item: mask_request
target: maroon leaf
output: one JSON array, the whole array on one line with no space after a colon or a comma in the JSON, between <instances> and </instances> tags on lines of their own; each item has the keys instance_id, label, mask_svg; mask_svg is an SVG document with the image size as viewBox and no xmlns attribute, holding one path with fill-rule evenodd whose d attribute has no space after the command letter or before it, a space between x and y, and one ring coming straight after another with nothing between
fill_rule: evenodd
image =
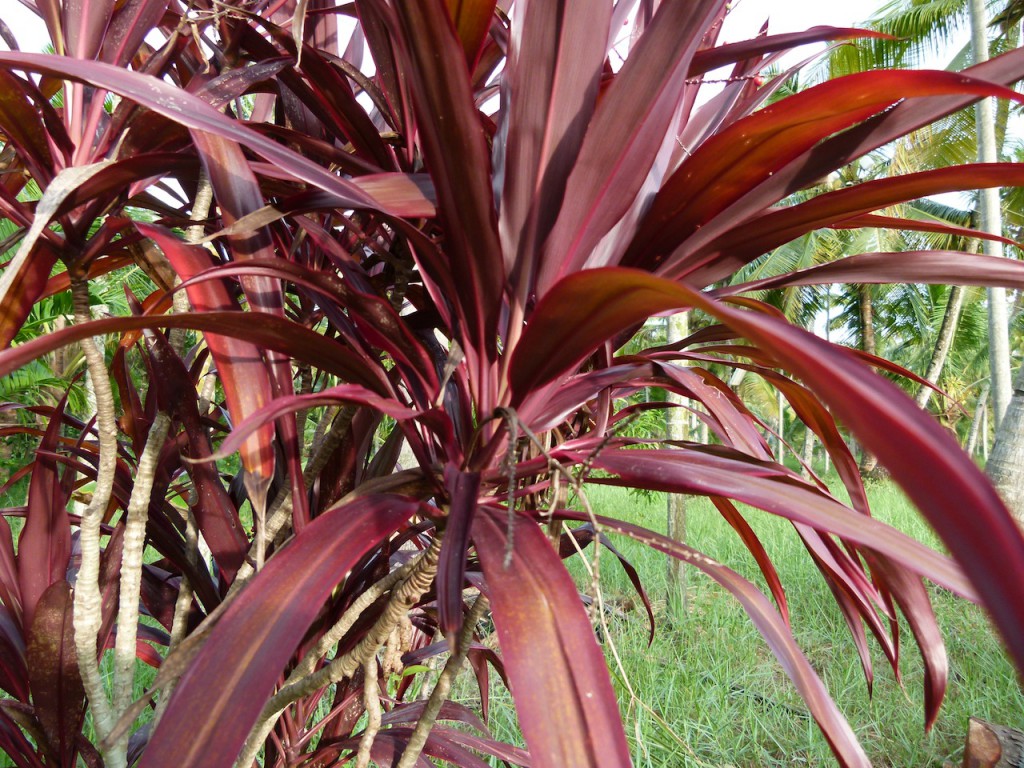
<instances>
[{"instance_id":1,"label":"maroon leaf","mask_svg":"<svg viewBox=\"0 0 1024 768\"><path fill-rule=\"evenodd\" d=\"M649 530L612 518L597 516L597 521L603 530L623 534L692 565L707 574L727 590L738 600L765 640L804 700L836 755L844 766L871 766L854 733L835 705L821 681L797 645L788 627L767 598L748 581L733 571L695 550ZM566 517L583 520L586 516L569 512Z\"/></svg>"},{"instance_id":2,"label":"maroon leaf","mask_svg":"<svg viewBox=\"0 0 1024 768\"><path fill-rule=\"evenodd\" d=\"M592 460L594 466L616 474L623 483L652 490L731 498L822 531L828 531L883 553L947 588L973 598L975 593L968 581L952 561L885 524L857 513L816 488L802 483L781 466L749 460L740 453L729 459L723 451L702 451L694 449L616 450L607 449ZM570 454L581 463L587 460L586 454Z\"/></svg>"},{"instance_id":3,"label":"maroon leaf","mask_svg":"<svg viewBox=\"0 0 1024 768\"><path fill-rule=\"evenodd\" d=\"M201 99L156 78L95 61L76 61L71 65L64 57L18 52L0 52L0 66L14 69L19 68L83 82L109 90L131 100L190 129L206 131L237 141L299 179L337 195L353 208L386 209L359 188L358 181L349 181L334 175L307 159L236 121L229 119Z\"/></svg>"},{"instance_id":4,"label":"maroon leaf","mask_svg":"<svg viewBox=\"0 0 1024 768\"><path fill-rule=\"evenodd\" d=\"M77 738L82 726L85 710L85 692L79 673L74 641L71 587L62 580L53 584L40 599L28 637L27 656L30 684L35 711L52 750L59 757L61 767L73 768L77 751Z\"/></svg>"},{"instance_id":5,"label":"maroon leaf","mask_svg":"<svg viewBox=\"0 0 1024 768\"><path fill-rule=\"evenodd\" d=\"M493 19L496 0L446 0L448 9L464 51L468 72L474 69Z\"/></svg>"},{"instance_id":6,"label":"maroon leaf","mask_svg":"<svg viewBox=\"0 0 1024 768\"><path fill-rule=\"evenodd\" d=\"M440 556L437 577L437 593L439 626L449 641L453 652L457 652L457 636L462 626L463 614L463 592L470 529L476 512L481 478L479 473L463 472L449 467L446 478L450 502Z\"/></svg>"},{"instance_id":7,"label":"maroon leaf","mask_svg":"<svg viewBox=\"0 0 1024 768\"><path fill-rule=\"evenodd\" d=\"M168 0L127 0L116 9L104 36L100 59L119 66L127 64L137 53L144 39L162 18L168 4Z\"/></svg>"},{"instance_id":8,"label":"maroon leaf","mask_svg":"<svg viewBox=\"0 0 1024 768\"><path fill-rule=\"evenodd\" d=\"M260 348L255 344L235 338L214 333L206 333L206 342L216 363L230 414L235 422L240 422L270 401L274 395L268 369ZM167 232L151 225L139 224L139 230L158 244L182 278L187 279L212 266L210 255L205 249L185 244ZM258 482L267 481L274 476L274 427L272 423L266 423L239 448L244 469ZM189 298L194 309L199 312L237 309L237 305L220 282L210 281L191 285L188 289Z\"/></svg>"},{"instance_id":9,"label":"maroon leaf","mask_svg":"<svg viewBox=\"0 0 1024 768\"><path fill-rule=\"evenodd\" d=\"M606 303L588 319L599 326L616 316L628 328L634 312L646 304L644 315L690 305L709 313L772 354L778 364L799 378L822 399L868 451L875 454L918 507L962 567L991 614L1017 664L1024 667L1024 607L1013 597L1015 585L1024 582L1024 537L986 477L939 424L918 409L900 388L865 368L851 353L775 318L733 308L710 299L686 287L631 270L611 270L614 280L594 269L562 282L566 290L579 291L587 283L596 293L603 278L623 301L604 295ZM888 553L903 563L909 550L898 544L899 551ZM962 509L972 509L970 520L963 518Z\"/></svg>"},{"instance_id":10,"label":"maroon leaf","mask_svg":"<svg viewBox=\"0 0 1024 768\"><path fill-rule=\"evenodd\" d=\"M410 59L406 64L417 118L417 129L426 161L437 190L440 218L445 225L447 254L451 261L450 269L459 289L455 298L462 307L466 333L473 344L464 347L494 356L496 340L492 330L497 327L504 273L491 185L490 164L484 133L475 108L466 63L443 0L404 0L396 5Z\"/></svg>"},{"instance_id":11,"label":"maroon leaf","mask_svg":"<svg viewBox=\"0 0 1024 768\"><path fill-rule=\"evenodd\" d=\"M708 242L706 224L763 182L776 174L828 136L856 124L907 97L921 97L963 92L1019 98L1015 92L993 85L974 83L958 73L922 71L865 72L826 82L779 101L735 123L707 140L676 170L659 191L622 263L637 266L644 264L673 272L692 272L699 263L696 255L688 258L699 246L687 245L681 253L672 252L699 228L703 228L697 241ZM713 230L735 225L747 217L720 217L709 227ZM897 179L908 186L917 173ZM940 191L929 186L927 191L909 195L915 197ZM744 225L746 236L759 239L761 232L753 233ZM873 182L840 192L848 193L880 182ZM891 203L882 203L854 213L871 211ZM784 239L759 251L764 252L792 238Z\"/></svg>"},{"instance_id":12,"label":"maroon leaf","mask_svg":"<svg viewBox=\"0 0 1024 768\"><path fill-rule=\"evenodd\" d=\"M29 487L28 506L25 525L19 538L18 557L18 569L24 627L32 627L37 602L52 584L65 581L71 552L71 531L66 509L67 500L58 477L57 463L54 457L60 436L61 418L66 402L66 394L52 414L45 434L38 448Z\"/></svg>"},{"instance_id":13,"label":"maroon leaf","mask_svg":"<svg viewBox=\"0 0 1024 768\"><path fill-rule=\"evenodd\" d=\"M737 43L718 45L698 52L694 55L689 74L691 78L735 62L772 52L786 50L810 43L834 40L866 38L890 38L890 36L873 30L824 26L815 26L804 31L777 35L763 36Z\"/></svg>"},{"instance_id":14,"label":"maroon leaf","mask_svg":"<svg viewBox=\"0 0 1024 768\"><path fill-rule=\"evenodd\" d=\"M611 3L569 2L531 2L514 8L521 31L510 40L511 48L505 65L509 104L502 117L507 123L507 138L501 158L504 180L500 216L502 242L507 266L515 265L518 298L525 303L542 246L559 213L569 176L596 105L601 69L606 53Z\"/></svg>"},{"instance_id":15,"label":"maroon leaf","mask_svg":"<svg viewBox=\"0 0 1024 768\"><path fill-rule=\"evenodd\" d=\"M12 612L7 605L0 604L0 688L24 703L29 702L29 682L25 656L26 652L21 628L17 623Z\"/></svg>"},{"instance_id":16,"label":"maroon leaf","mask_svg":"<svg viewBox=\"0 0 1024 768\"><path fill-rule=\"evenodd\" d=\"M312 521L283 549L274 555L224 614L185 675L181 679L140 763L143 768L177 768L182 765L231 766L289 659L331 591L365 553L378 546L419 509L418 503L396 496L367 496L327 512ZM199 721L193 716L199 710L205 714ZM240 649L244 649L244 661L239 660Z\"/></svg>"},{"instance_id":17,"label":"maroon leaf","mask_svg":"<svg viewBox=\"0 0 1024 768\"><path fill-rule=\"evenodd\" d=\"M342 378L383 394L388 392L387 380L377 370L369 368L364 360L334 341L291 321L269 315L261 318L259 325L252 322L252 313L235 311L111 318L75 325L37 338L16 347L0 350L0 376L5 375L42 355L91 335L128 332L148 328L186 328L244 340L259 346L291 354L295 359L305 361Z\"/></svg>"},{"instance_id":18,"label":"maroon leaf","mask_svg":"<svg viewBox=\"0 0 1024 768\"><path fill-rule=\"evenodd\" d=\"M481 506L473 524L473 540L482 565L505 664L523 732L534 766L629 766L631 758L622 728L618 707L603 656L573 582L546 537L534 522L518 517L513 531L506 530L505 513ZM505 567L508 548L512 561Z\"/></svg>"},{"instance_id":19,"label":"maroon leaf","mask_svg":"<svg viewBox=\"0 0 1024 768\"><path fill-rule=\"evenodd\" d=\"M821 195L805 203L772 211L744 222L689 257L673 258L671 265L666 265L665 273L677 276L685 274L688 284L703 286L732 273L737 268L768 251L814 229L828 226L837 221L924 196L962 190L1024 184L1024 169L1017 163L964 165L872 181Z\"/></svg>"},{"instance_id":20,"label":"maroon leaf","mask_svg":"<svg viewBox=\"0 0 1024 768\"><path fill-rule=\"evenodd\" d=\"M872 253L857 254L828 263L778 276L736 285L717 290L716 294L722 296L757 290L765 290L786 287L843 283L915 283L949 285L998 285L1019 289L1024 288L1024 264L1016 260L955 251L934 250Z\"/></svg>"},{"instance_id":21,"label":"maroon leaf","mask_svg":"<svg viewBox=\"0 0 1024 768\"><path fill-rule=\"evenodd\" d=\"M724 0L698 0L694 2L666 2L659 5L656 15L605 95L589 126L573 172L567 181L564 204L545 247L545 258L539 278L539 291L542 296L558 278L581 268L595 247L629 208L647 176L677 112L692 59L710 22L724 7Z\"/></svg>"}]
</instances>

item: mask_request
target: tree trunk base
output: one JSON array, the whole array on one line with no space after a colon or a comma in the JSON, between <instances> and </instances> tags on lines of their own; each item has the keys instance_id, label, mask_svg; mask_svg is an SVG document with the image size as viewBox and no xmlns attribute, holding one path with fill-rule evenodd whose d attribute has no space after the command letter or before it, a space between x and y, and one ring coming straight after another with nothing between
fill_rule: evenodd
<instances>
[{"instance_id":1,"label":"tree trunk base","mask_svg":"<svg viewBox=\"0 0 1024 768\"><path fill-rule=\"evenodd\" d=\"M994 724L972 717L969 726L962 768L1024 768L1024 732L1011 728Z\"/></svg>"}]
</instances>

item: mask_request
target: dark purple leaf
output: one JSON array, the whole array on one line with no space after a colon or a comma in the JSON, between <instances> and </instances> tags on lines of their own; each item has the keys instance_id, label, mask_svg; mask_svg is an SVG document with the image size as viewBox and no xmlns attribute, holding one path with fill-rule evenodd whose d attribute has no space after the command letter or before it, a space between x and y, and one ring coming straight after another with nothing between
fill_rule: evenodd
<instances>
[{"instance_id":1,"label":"dark purple leaf","mask_svg":"<svg viewBox=\"0 0 1024 768\"><path fill-rule=\"evenodd\" d=\"M473 540L482 565L511 690L534 767L553 766L622 766L630 764L630 752L623 733L619 710L603 655L574 584L545 535L535 523L519 516L511 533L504 512L481 506L473 523ZM506 552L511 549L511 563L506 567Z\"/></svg>"},{"instance_id":2,"label":"dark purple leaf","mask_svg":"<svg viewBox=\"0 0 1024 768\"><path fill-rule=\"evenodd\" d=\"M439 627L448 639L453 652L458 652L457 639L463 620L463 603L462 592L464 587L467 551L471 527L477 508L481 477L479 473L459 471L450 467L446 475L450 501L437 574L437 595Z\"/></svg>"},{"instance_id":3,"label":"dark purple leaf","mask_svg":"<svg viewBox=\"0 0 1024 768\"><path fill-rule=\"evenodd\" d=\"M178 768L183 765L227 766L233 762L293 652L333 589L364 554L381 544L420 508L418 503L397 496L369 496L330 511L313 520L283 549L274 555L226 611L175 690L168 709L153 735L140 764L141 768ZM237 653L245 648L245 661L241 664ZM197 721L195 712L202 711L205 715Z\"/></svg>"},{"instance_id":4,"label":"dark purple leaf","mask_svg":"<svg viewBox=\"0 0 1024 768\"><path fill-rule=\"evenodd\" d=\"M66 511L67 500L58 477L57 463L54 457L60 435L61 419L66 403L66 395L54 410L37 452L29 488L26 522L19 538L18 555L18 570L22 603L23 627L32 627L36 605L51 584L65 580L71 553L71 528Z\"/></svg>"},{"instance_id":5,"label":"dark purple leaf","mask_svg":"<svg viewBox=\"0 0 1024 768\"><path fill-rule=\"evenodd\" d=\"M45 592L40 600L28 635L27 650L28 673L35 711L52 750L59 758L61 767L74 768L77 749L77 740L85 715L85 692L79 673L74 641L71 588L64 580L55 583Z\"/></svg>"}]
</instances>

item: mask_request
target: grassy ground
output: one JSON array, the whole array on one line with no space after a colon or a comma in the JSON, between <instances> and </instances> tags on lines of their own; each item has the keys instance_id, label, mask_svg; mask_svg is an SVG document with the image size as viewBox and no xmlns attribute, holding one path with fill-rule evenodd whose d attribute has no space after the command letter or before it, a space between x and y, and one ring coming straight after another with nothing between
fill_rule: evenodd
<instances>
[{"instance_id":1,"label":"grassy ground","mask_svg":"<svg viewBox=\"0 0 1024 768\"><path fill-rule=\"evenodd\" d=\"M659 630L648 648L644 615L636 608L611 623L611 635L636 698L631 698L621 674L616 679L636 766L718 766L755 767L835 764L826 743L763 640L730 595L694 570L688 577L686 614L672 619L666 607L666 558L630 541L615 540L638 569L655 604ZM903 657L903 688L879 652L874 654L876 676L873 696L869 698L857 654L829 592L788 523L755 512L748 516L776 563L789 597L795 637L831 692L876 766L941 766L944 759L960 765L968 718L973 716L1024 729L1024 692L981 611L939 589L931 589L950 657L950 685L941 716L930 734L923 733L921 663L908 632ZM736 536L708 502L697 499L688 502L688 543L759 583L758 570ZM598 487L589 493L596 510L664 531L665 497L639 498L617 489ZM886 482L868 489L876 516L933 546L936 541L898 490ZM610 557L602 560L602 586L608 600L629 607L633 588ZM494 691L506 705L496 707L491 725L509 739L515 728L506 693Z\"/></svg>"},{"instance_id":2,"label":"grassy ground","mask_svg":"<svg viewBox=\"0 0 1024 768\"><path fill-rule=\"evenodd\" d=\"M637 768L817 766L834 764L829 748L762 639L730 595L695 571L688 574L686 614L672 616L667 607L666 558L636 543L617 537L614 543L636 566L656 608L657 634L648 648L646 620L626 576L610 556L602 559L602 592L618 613L609 622L611 640L621 656L626 675L614 675ZM959 766L968 717L973 716L1024 729L1024 693L980 610L940 590L931 590L950 656L950 685L943 711L932 732L924 735L920 660L911 641L904 649L902 688L878 651L874 655L876 677L873 697L869 698L856 652L828 591L789 524L754 511L748 517L775 561L787 591L796 637L858 735L875 766L939 767L945 759ZM708 502L696 499L688 501L688 542L760 584L757 568L732 531ZM664 496L639 497L614 488L596 487L588 492L595 509L663 532L665 525ZM934 546L935 540L900 493L886 482L868 488L877 517ZM497 738L520 743L509 693L496 684L493 688L490 725ZM466 699L474 699L475 687L468 679L460 689ZM582 589L589 583L582 568L573 567ZM148 669L140 675L148 681L153 673ZM0 767L11 764L0 753Z\"/></svg>"}]
</instances>

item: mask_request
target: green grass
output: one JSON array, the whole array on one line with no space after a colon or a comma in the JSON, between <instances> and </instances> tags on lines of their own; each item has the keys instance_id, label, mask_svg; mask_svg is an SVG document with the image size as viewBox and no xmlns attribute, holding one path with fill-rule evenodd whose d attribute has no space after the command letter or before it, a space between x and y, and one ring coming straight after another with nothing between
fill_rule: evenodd
<instances>
[{"instance_id":1,"label":"green grass","mask_svg":"<svg viewBox=\"0 0 1024 768\"><path fill-rule=\"evenodd\" d=\"M665 557L627 539L615 536L614 543L636 566L655 606L658 633L648 648L646 618L629 582L612 556L601 558L601 590L616 614L609 618L610 637L619 653L636 699L632 699L618 671L612 671L637 768L814 766L835 764L827 744L766 645L735 601L723 590L691 568L687 578L687 608L684 615L669 615ZM931 589L950 658L950 685L942 712L931 734L923 734L921 663L909 634L905 632L901 688L878 649L873 647L876 677L873 697L869 698L854 646L829 591L788 523L752 510L748 518L775 561L788 596L796 638L832 694L876 766L922 767L961 762L968 717L973 716L1024 729L1024 694L981 610L939 589ZM708 502L692 498L687 507L688 543L760 584L760 573L737 537ZM663 495L642 498L616 488L592 487L588 496L597 511L664 532L666 511ZM868 491L876 516L932 546L937 542L899 491L889 483L875 483ZM521 744L510 694L497 682L492 686L489 724L497 738ZM467 674L456 689L469 704L479 701L474 681ZM152 670L143 667L136 682L137 696L152 678ZM583 590L590 580L577 562L570 566ZM10 765L0 754L0 766Z\"/></svg>"},{"instance_id":2,"label":"green grass","mask_svg":"<svg viewBox=\"0 0 1024 768\"><path fill-rule=\"evenodd\" d=\"M637 767L716 766L756 767L835 764L831 752L803 704L766 645L738 605L724 590L691 568L687 577L687 609L684 615L668 615L666 557L618 536L614 541L638 569L655 606L659 626L653 644L648 648L646 619L628 581L611 556L601 559L601 585L606 599L628 612L610 620L611 637L639 703L631 698L619 674L613 673ZM904 625L901 688L880 651L873 647L876 684L870 699L856 651L830 593L788 522L752 510L748 517L777 566L788 596L796 639L824 681L876 766L941 766L945 759L959 765L970 715L1024 729L1024 694L982 611L940 589L931 589L950 657L950 684L941 715L930 734L923 733L923 690L920 657ZM707 501L697 498L687 502L688 543L761 585L758 569L735 534ZM596 511L665 531L666 504L661 494L645 500L615 488L595 487L588 494ZM936 540L901 493L889 483L876 483L868 490L876 517L933 546ZM500 738L516 739L508 694L498 692L491 724ZM572 568L582 589L589 583L581 568Z\"/></svg>"}]
</instances>

